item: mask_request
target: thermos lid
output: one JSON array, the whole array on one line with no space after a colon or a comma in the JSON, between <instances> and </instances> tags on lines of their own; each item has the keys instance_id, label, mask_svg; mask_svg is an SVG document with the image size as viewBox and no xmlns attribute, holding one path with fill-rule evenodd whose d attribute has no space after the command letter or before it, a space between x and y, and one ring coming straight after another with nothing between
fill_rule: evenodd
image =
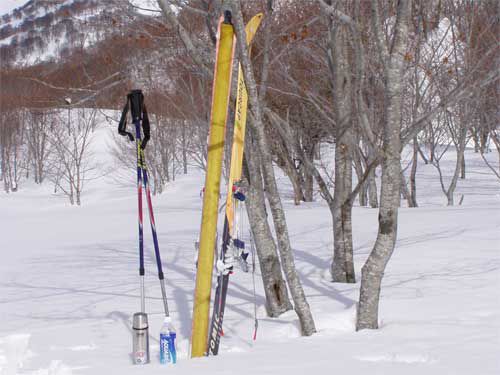
<instances>
[{"instance_id":1,"label":"thermos lid","mask_svg":"<svg viewBox=\"0 0 500 375\"><path fill-rule=\"evenodd\" d=\"M138 312L133 315L133 329L147 329L148 327L148 320L147 315L146 313Z\"/></svg>"}]
</instances>

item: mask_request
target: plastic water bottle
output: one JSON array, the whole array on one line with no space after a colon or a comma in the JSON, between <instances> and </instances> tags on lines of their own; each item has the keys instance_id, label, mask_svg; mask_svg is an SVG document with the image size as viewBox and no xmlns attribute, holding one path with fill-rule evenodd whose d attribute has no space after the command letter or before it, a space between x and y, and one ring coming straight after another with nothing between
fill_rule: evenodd
<instances>
[{"instance_id":1,"label":"plastic water bottle","mask_svg":"<svg viewBox=\"0 0 500 375\"><path fill-rule=\"evenodd\" d=\"M164 322L161 328L160 333L160 364L166 364L170 363L175 364L176 362L176 350L175 346L176 332L171 322L171 317L165 317Z\"/></svg>"}]
</instances>

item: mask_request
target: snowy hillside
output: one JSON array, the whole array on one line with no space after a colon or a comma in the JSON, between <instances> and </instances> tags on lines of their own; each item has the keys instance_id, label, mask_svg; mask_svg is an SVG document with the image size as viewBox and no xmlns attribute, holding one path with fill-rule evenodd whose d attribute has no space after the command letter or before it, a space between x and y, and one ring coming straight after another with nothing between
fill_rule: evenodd
<instances>
[{"instance_id":1,"label":"snowy hillside","mask_svg":"<svg viewBox=\"0 0 500 375\"><path fill-rule=\"evenodd\" d=\"M71 54L76 49L85 49L112 36L123 31L115 25L123 18L121 14L126 2L87 0L32 0L11 2L0 10L0 50L3 64L11 64L18 67L24 67L48 61L56 61Z\"/></svg>"},{"instance_id":2,"label":"snowy hillside","mask_svg":"<svg viewBox=\"0 0 500 375\"><path fill-rule=\"evenodd\" d=\"M162 319L161 295L156 275L149 228L145 225L147 300L147 309L150 318L151 364L141 367L131 365L131 315L140 309L139 296L135 175L131 168L129 186L118 186L111 177L90 181L80 208L68 206L64 197L52 194L49 185L27 187L14 194L0 194L0 317L0 374L58 375L157 374L164 371L179 374L319 374L332 373L396 375L417 374L491 375L500 373L500 191L498 183L485 167L480 157L470 149L466 153L468 179L459 183L456 194L465 194L462 206L446 207L434 166L419 166L418 187L420 208L401 208L398 243L383 280L379 330L355 332L354 323L359 284L343 285L330 282L329 265L332 254L332 225L326 204L322 201L294 206L291 200L284 201L297 265L319 332L311 337L300 338L296 316L292 311L276 320L265 317L264 298L258 267L255 275L257 295L254 301L252 275L237 270L230 282L220 356L190 360L188 354L195 272L193 242L197 240L201 215L200 189L203 183L203 174L195 170L171 183L163 194L153 198L172 317L177 330L179 360L175 368L162 368L158 362L158 333ZM373 245L377 229L377 209L355 207L353 213L356 271L359 279L360 269ZM106 155L112 129L103 124L98 133L102 161L112 166ZM258 338L253 342L254 302L257 306ZM290 188L285 177L280 178L284 197L290 196ZM454 160L443 161L445 169L452 170Z\"/></svg>"}]
</instances>

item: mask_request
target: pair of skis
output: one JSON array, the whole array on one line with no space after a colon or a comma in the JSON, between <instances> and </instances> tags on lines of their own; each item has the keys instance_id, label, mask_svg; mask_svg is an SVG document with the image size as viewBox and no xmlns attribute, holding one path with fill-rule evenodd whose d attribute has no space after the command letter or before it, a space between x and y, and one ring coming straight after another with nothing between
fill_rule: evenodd
<instances>
[{"instance_id":1,"label":"pair of skis","mask_svg":"<svg viewBox=\"0 0 500 375\"><path fill-rule=\"evenodd\" d=\"M241 180L246 126L246 119L248 98L241 65L239 63L238 70L238 79L233 138L229 179L227 189L226 206L221 250L219 256L219 261L224 262L227 257L227 253L231 246L236 248L238 252L237 256L242 263L246 265L246 257L248 254L243 251L244 247L244 242L239 239L237 233L238 229L235 220L238 205L245 199L244 195L239 188L238 183ZM230 272L225 272L220 269L218 274L214 300L212 318L209 332L207 353L214 355L218 354L229 281ZM250 20L246 26L246 42L249 47L260 24L263 15L259 13Z\"/></svg>"},{"instance_id":2,"label":"pair of skis","mask_svg":"<svg viewBox=\"0 0 500 375\"><path fill-rule=\"evenodd\" d=\"M219 23L219 29L214 77L210 131L201 229L193 317L191 357L196 357L218 353L230 273L223 267L219 267L211 322L208 328L208 319L210 304L212 270L214 262L214 250L216 243L217 220L225 131L230 92L231 74L234 51L234 31L231 22L231 13L227 11ZM225 216L221 250L218 259L219 264L225 261L231 246L242 247L243 243L236 237L235 209L244 196L237 188L233 191L241 177L246 121L247 101L248 99L241 66L239 65L234 131L231 158L230 174L228 183ZM251 43L263 16L260 12L250 20L245 28L247 46Z\"/></svg>"}]
</instances>

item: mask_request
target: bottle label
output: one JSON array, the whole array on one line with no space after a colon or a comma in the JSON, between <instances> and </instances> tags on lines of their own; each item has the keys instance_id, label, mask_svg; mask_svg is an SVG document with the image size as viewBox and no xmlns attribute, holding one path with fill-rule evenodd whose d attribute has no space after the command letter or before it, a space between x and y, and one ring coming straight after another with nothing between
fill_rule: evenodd
<instances>
[{"instance_id":1,"label":"bottle label","mask_svg":"<svg viewBox=\"0 0 500 375\"><path fill-rule=\"evenodd\" d=\"M176 353L175 342L176 334L175 332L171 332L170 335L169 345L169 349L171 361L174 365L176 362Z\"/></svg>"},{"instance_id":2,"label":"bottle label","mask_svg":"<svg viewBox=\"0 0 500 375\"><path fill-rule=\"evenodd\" d=\"M161 333L160 336L160 363L165 364L171 362L170 349L169 351L170 343L170 335Z\"/></svg>"}]
</instances>

